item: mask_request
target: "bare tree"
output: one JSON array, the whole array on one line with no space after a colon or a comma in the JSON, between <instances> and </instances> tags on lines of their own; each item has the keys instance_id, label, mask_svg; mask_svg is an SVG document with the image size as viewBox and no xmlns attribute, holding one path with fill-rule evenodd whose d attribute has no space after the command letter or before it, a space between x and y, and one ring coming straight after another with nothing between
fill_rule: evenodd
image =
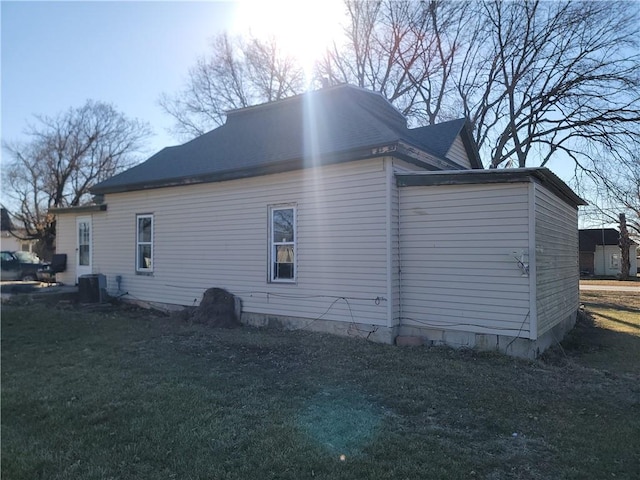
<instances>
[{"instance_id":1,"label":"bare tree","mask_svg":"<svg viewBox=\"0 0 640 480\"><path fill-rule=\"evenodd\" d=\"M363 0L346 0L349 22L345 30L347 42L341 49L335 45L318 65L319 75L328 79L332 84L349 83L380 92L414 123L420 125L451 118L455 114L451 107L456 103L451 101L454 86L452 82L455 54L466 42L469 4L465 2L447 2L436 0L425 2L386 0L375 2Z\"/></svg>"},{"instance_id":2,"label":"bare tree","mask_svg":"<svg viewBox=\"0 0 640 480\"><path fill-rule=\"evenodd\" d=\"M518 2L455 0L344 0L348 19L345 27L346 43L342 46L334 45L317 65L317 75L334 84L346 82L377 91L394 104L416 126L463 116L470 120L478 146L490 167L543 166L552 158L565 158L584 169L598 160L593 154L603 148L615 149L635 139L640 121L640 4L628 1L524 0ZM302 73L292 60L280 55L276 41L242 40L219 36L208 59L201 59L191 72L186 89L174 97L163 96L162 105L176 120L178 133L194 136L222 123L225 110L282 98L303 91Z\"/></svg>"},{"instance_id":3,"label":"bare tree","mask_svg":"<svg viewBox=\"0 0 640 480\"><path fill-rule=\"evenodd\" d=\"M4 192L19 206L13 217L22 223L28 237L39 241L41 255L48 256L53 250L56 228L54 217L48 213L49 208L78 206L90 201L89 189L96 183L106 179L133 164L144 139L151 133L148 126L138 121L129 119L109 104L88 100L84 106L71 109L54 117L36 116L37 125L31 125L27 131L31 141L20 143L13 143L2 145L12 159L3 173Z\"/></svg>"},{"instance_id":4,"label":"bare tree","mask_svg":"<svg viewBox=\"0 0 640 480\"><path fill-rule=\"evenodd\" d=\"M490 41L488 47L479 49L477 68L484 72L481 83L461 84L458 89L466 92L465 112L475 124L476 140L490 152L490 167L496 167L507 163L522 167L533 164L543 165L561 152L578 163L589 157L594 146L621 143L632 139L640 121L640 56L638 52L638 9L627 2L552 2L524 1L520 2L488 2L482 4Z\"/></svg>"},{"instance_id":5,"label":"bare tree","mask_svg":"<svg viewBox=\"0 0 640 480\"><path fill-rule=\"evenodd\" d=\"M591 155L596 159L580 167L578 172L579 188L583 189L592 201L593 205L589 217L598 223L604 222L613 224L619 222L619 214L621 210L625 212L627 226L635 235L640 237L640 140L623 145L619 145L614 149L602 150Z\"/></svg>"},{"instance_id":6,"label":"bare tree","mask_svg":"<svg viewBox=\"0 0 640 480\"><path fill-rule=\"evenodd\" d=\"M281 52L275 38L271 37L265 40L252 39L244 46L244 52L247 68L247 79L250 83L255 102L262 101L271 102L302 92L304 88L304 72L293 57L285 55Z\"/></svg>"},{"instance_id":7,"label":"bare tree","mask_svg":"<svg viewBox=\"0 0 640 480\"><path fill-rule=\"evenodd\" d=\"M514 2L460 2L437 0L419 2L348 0L347 4L350 21L347 30L348 43L345 50L331 52L321 66L321 73L335 82L351 82L380 92L416 124L432 123L456 116L466 116L472 123L476 140L492 166L541 166L561 154L580 165L589 160L595 147L625 144L634 136L640 121L640 58L638 47L640 18L637 4L628 2L586 2L572 1L544 2L533 0Z\"/></svg>"},{"instance_id":8,"label":"bare tree","mask_svg":"<svg viewBox=\"0 0 640 480\"><path fill-rule=\"evenodd\" d=\"M189 139L202 134L222 124L227 111L269 101L275 101L302 92L304 88L304 76L302 68L291 57L284 54L279 48L275 39L245 39L241 37L231 37L225 33L214 38L209 56L200 58L190 70L183 90L173 95L163 94L160 99L160 106L175 119L174 133L183 139Z\"/></svg>"}]
</instances>

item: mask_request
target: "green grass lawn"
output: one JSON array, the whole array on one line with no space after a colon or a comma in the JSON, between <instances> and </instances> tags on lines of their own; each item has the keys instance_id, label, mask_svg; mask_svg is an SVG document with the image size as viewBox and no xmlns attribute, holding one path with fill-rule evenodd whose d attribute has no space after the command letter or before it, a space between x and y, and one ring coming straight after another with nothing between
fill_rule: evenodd
<instances>
[{"instance_id":1,"label":"green grass lawn","mask_svg":"<svg viewBox=\"0 0 640 480\"><path fill-rule=\"evenodd\" d=\"M121 308L99 312L66 306L10 305L2 308L2 479L533 479L638 478L640 459L640 373L638 369L638 328L623 333L630 369L617 357L607 364L612 344L592 348L594 328L610 329L590 323L542 361L526 362L498 355L437 348L401 348L321 334L250 329L216 330L141 311ZM639 326L640 311L631 311L624 321Z\"/></svg>"}]
</instances>

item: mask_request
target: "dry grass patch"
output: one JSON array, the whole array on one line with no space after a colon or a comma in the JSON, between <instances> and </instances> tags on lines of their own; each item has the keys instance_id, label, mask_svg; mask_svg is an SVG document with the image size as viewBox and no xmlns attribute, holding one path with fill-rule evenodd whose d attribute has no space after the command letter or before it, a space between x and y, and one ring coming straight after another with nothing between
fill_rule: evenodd
<instances>
[{"instance_id":1,"label":"dry grass patch","mask_svg":"<svg viewBox=\"0 0 640 480\"><path fill-rule=\"evenodd\" d=\"M580 361L586 365L612 372L638 375L640 381L640 295L625 292L581 291L581 300L585 308L585 313L563 344L573 353L580 355Z\"/></svg>"},{"instance_id":2,"label":"dry grass patch","mask_svg":"<svg viewBox=\"0 0 640 480\"><path fill-rule=\"evenodd\" d=\"M633 277L627 280L621 280L609 278L584 278L580 279L580 283L584 285L612 286L625 286L636 287L640 286L640 276L636 276L635 278Z\"/></svg>"}]
</instances>

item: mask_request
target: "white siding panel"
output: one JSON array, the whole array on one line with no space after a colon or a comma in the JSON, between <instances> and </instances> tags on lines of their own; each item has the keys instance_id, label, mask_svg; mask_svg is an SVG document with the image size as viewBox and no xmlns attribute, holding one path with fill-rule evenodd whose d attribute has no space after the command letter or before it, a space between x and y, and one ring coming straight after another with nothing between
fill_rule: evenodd
<instances>
[{"instance_id":1,"label":"white siding panel","mask_svg":"<svg viewBox=\"0 0 640 480\"><path fill-rule=\"evenodd\" d=\"M67 266L66 271L56 275L56 279L64 284L75 285L76 281L76 214L66 213L56 215L56 253L67 254Z\"/></svg>"},{"instance_id":2,"label":"white siding panel","mask_svg":"<svg viewBox=\"0 0 640 480\"><path fill-rule=\"evenodd\" d=\"M196 305L207 288L214 287L224 288L241 297L245 312L383 325L387 324L387 291L385 175L382 158L327 167L231 181L106 195L107 210L94 225L94 271L106 274L111 292L116 293L115 275L123 275L122 292L146 301L183 305ZM268 283L268 211L269 205L297 204L297 283ZM136 275L134 266L135 246L135 217L136 213L152 213L154 217L154 271L152 276Z\"/></svg>"},{"instance_id":3,"label":"white siding panel","mask_svg":"<svg viewBox=\"0 0 640 480\"><path fill-rule=\"evenodd\" d=\"M466 168L471 168L471 164L467 154L466 150L462 141L459 135L458 135L446 155L447 158L462 166Z\"/></svg>"},{"instance_id":4,"label":"white siding panel","mask_svg":"<svg viewBox=\"0 0 640 480\"><path fill-rule=\"evenodd\" d=\"M603 247L602 245L596 245L594 254L594 275L600 275L615 276L621 274L621 267L622 263L621 258L621 250L619 246L615 245L607 245ZM637 270L638 266L636 254L636 246L632 245L629 249L630 271L632 276ZM612 265L611 259L612 255L618 255L618 267Z\"/></svg>"},{"instance_id":5,"label":"white siding panel","mask_svg":"<svg viewBox=\"0 0 640 480\"><path fill-rule=\"evenodd\" d=\"M576 311L579 305L578 226L577 209L565 203L543 186L535 184L535 212L536 274L536 299L538 323L538 337Z\"/></svg>"},{"instance_id":6,"label":"white siding panel","mask_svg":"<svg viewBox=\"0 0 640 480\"><path fill-rule=\"evenodd\" d=\"M530 289L528 277L522 273L513 256L513 252L528 252L529 236L529 206L528 183L516 184L404 187L400 189L400 236L402 323L407 325L496 334L528 336L530 315Z\"/></svg>"}]
</instances>

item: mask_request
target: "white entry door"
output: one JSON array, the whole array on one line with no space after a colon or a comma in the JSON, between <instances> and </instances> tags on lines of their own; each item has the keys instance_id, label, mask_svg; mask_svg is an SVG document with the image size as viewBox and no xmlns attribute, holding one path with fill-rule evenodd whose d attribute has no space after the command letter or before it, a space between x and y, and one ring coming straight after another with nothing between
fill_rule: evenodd
<instances>
[{"instance_id":1,"label":"white entry door","mask_svg":"<svg viewBox=\"0 0 640 480\"><path fill-rule=\"evenodd\" d=\"M92 273L92 242L91 221L91 217L78 217L76 221L77 226L76 271L76 275L78 278L83 275Z\"/></svg>"}]
</instances>

